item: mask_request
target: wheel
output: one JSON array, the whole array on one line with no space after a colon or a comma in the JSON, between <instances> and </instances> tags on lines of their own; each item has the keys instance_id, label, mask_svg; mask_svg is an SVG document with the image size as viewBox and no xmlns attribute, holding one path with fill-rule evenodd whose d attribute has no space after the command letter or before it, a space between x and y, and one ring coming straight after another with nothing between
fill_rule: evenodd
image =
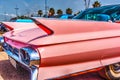
<instances>
[{"instance_id":1,"label":"wheel","mask_svg":"<svg viewBox=\"0 0 120 80\"><path fill-rule=\"evenodd\" d=\"M106 74L109 79L114 80L120 80L120 64L118 62L117 64L109 65L106 69Z\"/></svg>"},{"instance_id":2,"label":"wheel","mask_svg":"<svg viewBox=\"0 0 120 80\"><path fill-rule=\"evenodd\" d=\"M120 80L120 63L115 63L117 64L114 64L107 66L102 70L98 73L103 77L108 80Z\"/></svg>"}]
</instances>

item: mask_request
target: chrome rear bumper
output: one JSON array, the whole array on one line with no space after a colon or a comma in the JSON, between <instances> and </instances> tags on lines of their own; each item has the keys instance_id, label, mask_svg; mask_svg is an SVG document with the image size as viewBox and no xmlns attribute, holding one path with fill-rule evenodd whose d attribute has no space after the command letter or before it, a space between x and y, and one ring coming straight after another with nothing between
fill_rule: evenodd
<instances>
[{"instance_id":1,"label":"chrome rear bumper","mask_svg":"<svg viewBox=\"0 0 120 80\"><path fill-rule=\"evenodd\" d=\"M30 75L30 80L37 80L38 71L38 67L33 65L30 66L22 62L21 58L19 53L16 54L10 50L7 43L2 43L2 46L4 50L8 55L8 56L12 58L17 62L21 65L19 66L21 66L27 70L29 71L31 76Z\"/></svg>"}]
</instances>

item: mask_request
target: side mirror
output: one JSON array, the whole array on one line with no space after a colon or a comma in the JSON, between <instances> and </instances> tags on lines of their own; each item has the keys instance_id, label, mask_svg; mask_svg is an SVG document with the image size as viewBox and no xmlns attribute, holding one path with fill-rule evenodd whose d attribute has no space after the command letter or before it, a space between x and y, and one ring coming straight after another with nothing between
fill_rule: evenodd
<instances>
[{"instance_id":1,"label":"side mirror","mask_svg":"<svg viewBox=\"0 0 120 80\"><path fill-rule=\"evenodd\" d=\"M107 23L110 19L111 20L110 16L106 14L97 14L96 19L97 17L97 21L107 21Z\"/></svg>"}]
</instances>

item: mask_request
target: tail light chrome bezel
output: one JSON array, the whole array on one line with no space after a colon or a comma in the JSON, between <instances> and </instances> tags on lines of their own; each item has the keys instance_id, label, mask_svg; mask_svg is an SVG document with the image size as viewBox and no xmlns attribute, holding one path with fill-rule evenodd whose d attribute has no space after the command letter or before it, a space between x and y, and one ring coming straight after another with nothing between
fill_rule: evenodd
<instances>
[{"instance_id":1,"label":"tail light chrome bezel","mask_svg":"<svg viewBox=\"0 0 120 80\"><path fill-rule=\"evenodd\" d=\"M40 63L40 56L38 52L33 48L29 47L23 47L25 48L21 48L20 51L20 57L21 61L30 66L35 65L39 65Z\"/></svg>"},{"instance_id":2,"label":"tail light chrome bezel","mask_svg":"<svg viewBox=\"0 0 120 80\"><path fill-rule=\"evenodd\" d=\"M38 51L33 48L29 47L25 47L18 49L14 47L13 47L7 43L5 41L2 45L3 48L8 54L10 56L19 62L29 67L31 67L33 65L38 65L39 67L40 63L40 55ZM26 53L23 53L24 52Z\"/></svg>"}]
</instances>

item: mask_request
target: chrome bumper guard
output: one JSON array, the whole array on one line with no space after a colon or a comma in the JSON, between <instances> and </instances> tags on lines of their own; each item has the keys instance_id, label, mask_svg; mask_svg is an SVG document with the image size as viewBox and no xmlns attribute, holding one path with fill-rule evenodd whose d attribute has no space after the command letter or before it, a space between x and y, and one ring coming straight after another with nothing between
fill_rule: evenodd
<instances>
[{"instance_id":1,"label":"chrome bumper guard","mask_svg":"<svg viewBox=\"0 0 120 80\"><path fill-rule=\"evenodd\" d=\"M20 57L20 54L17 53L19 55L15 55L17 54L13 52L12 52L8 46L8 44L4 42L2 45L2 46L4 50L8 55L8 56L12 58L17 62L23 65L21 66L28 69L25 69L30 71L30 76L31 74L30 80L37 80L38 71L38 67L34 65L28 65L23 62L22 61Z\"/></svg>"}]
</instances>

